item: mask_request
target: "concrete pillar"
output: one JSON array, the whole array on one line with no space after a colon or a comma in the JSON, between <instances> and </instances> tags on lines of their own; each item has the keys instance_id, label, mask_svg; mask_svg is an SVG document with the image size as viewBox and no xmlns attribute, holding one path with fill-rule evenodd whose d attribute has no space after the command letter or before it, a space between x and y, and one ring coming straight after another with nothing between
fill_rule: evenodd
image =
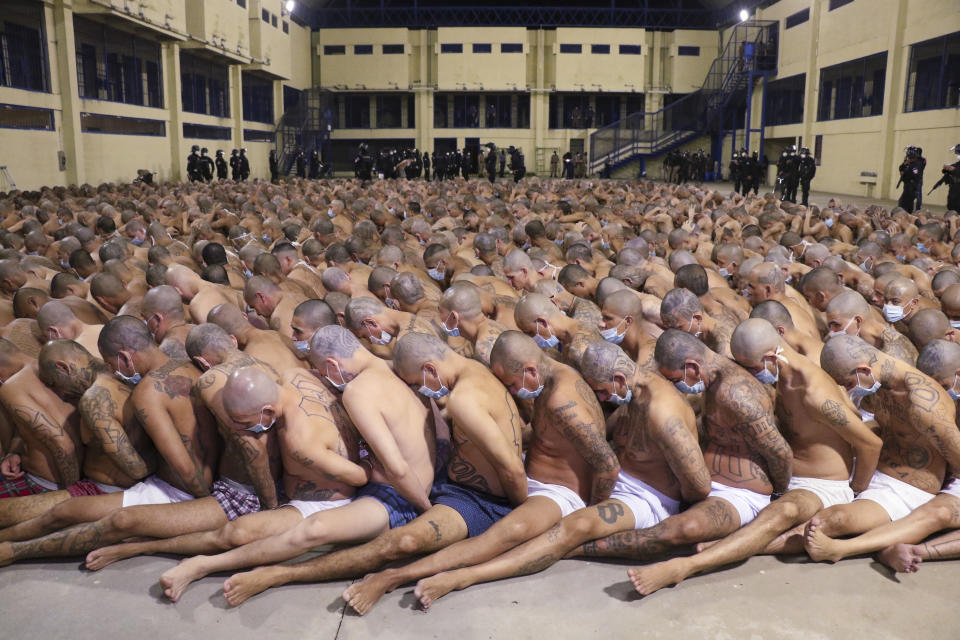
<instances>
[{"instance_id":1,"label":"concrete pillar","mask_svg":"<svg viewBox=\"0 0 960 640\"><path fill-rule=\"evenodd\" d=\"M534 131L534 148L526 152L528 163L536 161L536 149L545 147L545 141L548 132L549 118L549 89L545 71L546 41L546 32L539 28L536 32L536 79L531 91L530 118L530 125ZM536 170L541 173L544 168L537 166Z\"/></svg>"},{"instance_id":2,"label":"concrete pillar","mask_svg":"<svg viewBox=\"0 0 960 640\"><path fill-rule=\"evenodd\" d=\"M811 149L811 153L814 153L814 146L813 127L817 117L817 110L819 91L818 55L820 22L823 6L827 0L812 0L810 10L810 32L809 55L805 78L804 103L802 137L804 145Z\"/></svg>"},{"instance_id":3,"label":"concrete pillar","mask_svg":"<svg viewBox=\"0 0 960 640\"><path fill-rule=\"evenodd\" d=\"M74 34L72 0L57 0L53 9L56 39L55 62L57 70L62 107L61 129L64 153L66 157L66 170L65 183L70 184L82 184L85 180L83 141L80 120L80 103L75 55L76 48Z\"/></svg>"},{"instance_id":4,"label":"concrete pillar","mask_svg":"<svg viewBox=\"0 0 960 640\"><path fill-rule=\"evenodd\" d=\"M170 154L171 180L186 180L186 160L183 153L183 120L180 57L180 45L176 42L163 43L161 50L164 80L164 101L169 114L167 133L170 145Z\"/></svg>"},{"instance_id":5,"label":"concrete pillar","mask_svg":"<svg viewBox=\"0 0 960 640\"><path fill-rule=\"evenodd\" d=\"M282 80L273 80L273 103L274 127L280 120L284 111L283 104L283 84Z\"/></svg>"},{"instance_id":6,"label":"concrete pillar","mask_svg":"<svg viewBox=\"0 0 960 640\"><path fill-rule=\"evenodd\" d=\"M233 123L232 142L232 148L241 148L243 145L243 111L242 88L242 65L230 65L229 70L229 89L231 108L231 115Z\"/></svg>"},{"instance_id":7,"label":"concrete pillar","mask_svg":"<svg viewBox=\"0 0 960 640\"><path fill-rule=\"evenodd\" d=\"M903 44L907 10L907 0L899 0L895 17L891 22L888 34L888 53L885 77L885 92L883 104L883 112L880 118L880 132L881 140L880 155L882 162L878 177L878 190L882 198L897 199L895 186L899 175L894 176L902 154L896 147L896 123L901 107L904 103L904 93L906 89L906 78L909 53L905 51Z\"/></svg>"}]
</instances>

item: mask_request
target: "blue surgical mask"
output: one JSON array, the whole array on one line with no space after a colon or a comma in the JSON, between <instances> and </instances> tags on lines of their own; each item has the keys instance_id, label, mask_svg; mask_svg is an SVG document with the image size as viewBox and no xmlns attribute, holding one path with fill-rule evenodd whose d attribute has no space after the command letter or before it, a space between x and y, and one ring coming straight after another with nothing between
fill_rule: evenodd
<instances>
[{"instance_id":1,"label":"blue surgical mask","mask_svg":"<svg viewBox=\"0 0 960 640\"><path fill-rule=\"evenodd\" d=\"M956 401L956 400L960 399L960 393L956 389L960 380L960 376L956 375L955 376L954 382L951 388L947 390L949 395L952 399Z\"/></svg>"},{"instance_id":2,"label":"blue surgical mask","mask_svg":"<svg viewBox=\"0 0 960 640\"><path fill-rule=\"evenodd\" d=\"M725 278L729 278L730 277L730 273L728 269L724 267L722 267L718 269L718 271L721 276Z\"/></svg>"},{"instance_id":3,"label":"blue surgical mask","mask_svg":"<svg viewBox=\"0 0 960 640\"><path fill-rule=\"evenodd\" d=\"M705 384L701 377L692 387L685 382L685 370L684 372L684 378L674 383L676 388L681 392L685 394L701 394L705 389Z\"/></svg>"},{"instance_id":4,"label":"blue surgical mask","mask_svg":"<svg viewBox=\"0 0 960 640\"><path fill-rule=\"evenodd\" d=\"M626 331L622 334L618 333L618 328L625 322L625 318L617 326L600 331L601 336L607 341L613 344L617 345L621 344L625 336Z\"/></svg>"},{"instance_id":5,"label":"blue surgical mask","mask_svg":"<svg viewBox=\"0 0 960 640\"><path fill-rule=\"evenodd\" d=\"M259 434L267 431L272 428L276 421L276 418L273 419L269 425L263 424L263 412L265 408L264 406L261 410L260 418L258 423L254 425L244 428L245 431L251 432L255 434Z\"/></svg>"},{"instance_id":6,"label":"blue surgical mask","mask_svg":"<svg viewBox=\"0 0 960 640\"><path fill-rule=\"evenodd\" d=\"M449 394L450 390L440 381L442 386L437 390L433 390L426 386L425 375L425 370L423 373L423 384L418 391L423 396L433 399L439 399Z\"/></svg>"},{"instance_id":7,"label":"blue surgical mask","mask_svg":"<svg viewBox=\"0 0 960 640\"><path fill-rule=\"evenodd\" d=\"M119 370L120 366L120 359L118 354L117 358L118 364L118 368L115 373L122 381L128 384L135 386L142 380L141 374L137 373L135 367L133 375L129 376L125 375Z\"/></svg>"},{"instance_id":8,"label":"blue surgical mask","mask_svg":"<svg viewBox=\"0 0 960 640\"><path fill-rule=\"evenodd\" d=\"M329 369L325 377L330 384L339 391L343 391L347 385L347 381L346 381L341 369L340 370L339 364L335 363L337 367L337 371L340 378L344 382L340 383L335 382L329 375Z\"/></svg>"},{"instance_id":9,"label":"blue surgical mask","mask_svg":"<svg viewBox=\"0 0 960 640\"><path fill-rule=\"evenodd\" d=\"M60 265L63 269L68 270L71 268L69 262L60 261Z\"/></svg>"},{"instance_id":10,"label":"blue surgical mask","mask_svg":"<svg viewBox=\"0 0 960 640\"><path fill-rule=\"evenodd\" d=\"M852 400L859 406L860 401L865 397L876 393L881 387L881 383L874 378L874 382L872 386L868 388L862 387L860 384L860 377L858 372L857 375L857 385L851 389L848 392Z\"/></svg>"},{"instance_id":11,"label":"blue surgical mask","mask_svg":"<svg viewBox=\"0 0 960 640\"><path fill-rule=\"evenodd\" d=\"M428 269L428 275L433 279L439 281L443 281L445 278L445 273L436 268Z\"/></svg>"},{"instance_id":12,"label":"blue surgical mask","mask_svg":"<svg viewBox=\"0 0 960 640\"><path fill-rule=\"evenodd\" d=\"M539 325L537 325L537 332L534 337L535 342L542 348L551 348L555 347L560 343L559 338L556 337L548 327L547 330L549 335L546 339L540 335Z\"/></svg>"},{"instance_id":13,"label":"blue surgical mask","mask_svg":"<svg viewBox=\"0 0 960 640\"><path fill-rule=\"evenodd\" d=\"M253 272L249 269L244 268L244 275L246 278L250 278L254 276Z\"/></svg>"},{"instance_id":14,"label":"blue surgical mask","mask_svg":"<svg viewBox=\"0 0 960 640\"><path fill-rule=\"evenodd\" d=\"M919 243L916 245L916 249L922 253L928 254L930 253L930 249L924 244L926 243Z\"/></svg>"},{"instance_id":15,"label":"blue surgical mask","mask_svg":"<svg viewBox=\"0 0 960 640\"><path fill-rule=\"evenodd\" d=\"M855 319L855 317L849 320L840 331L832 331L828 332L827 336L828 340L831 338L846 334L847 330L851 324ZM859 328L857 334L859 336Z\"/></svg>"},{"instance_id":16,"label":"blue surgical mask","mask_svg":"<svg viewBox=\"0 0 960 640\"><path fill-rule=\"evenodd\" d=\"M544 386L539 377L539 373L537 371L537 378L538 386L536 390L529 390L522 386L515 394L518 399L533 399L538 397L542 393Z\"/></svg>"},{"instance_id":17,"label":"blue surgical mask","mask_svg":"<svg viewBox=\"0 0 960 640\"><path fill-rule=\"evenodd\" d=\"M561 238L557 238L559 239L555 239L554 241L556 245L561 246L563 245L563 239Z\"/></svg>"},{"instance_id":18,"label":"blue surgical mask","mask_svg":"<svg viewBox=\"0 0 960 640\"><path fill-rule=\"evenodd\" d=\"M329 218L334 218L335 216L334 211L333 213L332 207L330 210L329 208L327 214Z\"/></svg>"},{"instance_id":19,"label":"blue surgical mask","mask_svg":"<svg viewBox=\"0 0 960 640\"><path fill-rule=\"evenodd\" d=\"M303 354L308 354L310 351L310 345L308 340L301 340L293 342L298 353Z\"/></svg>"},{"instance_id":20,"label":"blue surgical mask","mask_svg":"<svg viewBox=\"0 0 960 640\"><path fill-rule=\"evenodd\" d=\"M891 323L896 323L905 318L904 307L887 303L883 305L882 312L886 320Z\"/></svg>"},{"instance_id":21,"label":"blue surgical mask","mask_svg":"<svg viewBox=\"0 0 960 640\"><path fill-rule=\"evenodd\" d=\"M779 379L779 360L787 361L781 354L782 352L782 348L778 347L775 353L777 360L775 364L776 370L775 374L771 373L764 362L763 367L760 371L754 374L758 381L764 384L776 384Z\"/></svg>"},{"instance_id":22,"label":"blue surgical mask","mask_svg":"<svg viewBox=\"0 0 960 640\"><path fill-rule=\"evenodd\" d=\"M950 320L950 324L952 328L956 329L960 329L960 320Z\"/></svg>"},{"instance_id":23,"label":"blue surgical mask","mask_svg":"<svg viewBox=\"0 0 960 640\"><path fill-rule=\"evenodd\" d=\"M629 385L626 389L626 392L624 396L618 395L615 391L615 384L614 386L614 392L610 394L610 395L607 401L617 406L621 406L630 402L632 398L632 389L629 388Z\"/></svg>"},{"instance_id":24,"label":"blue surgical mask","mask_svg":"<svg viewBox=\"0 0 960 640\"><path fill-rule=\"evenodd\" d=\"M604 249L610 249L611 247L610 243L609 242L605 240L601 240L601 247Z\"/></svg>"},{"instance_id":25,"label":"blue surgical mask","mask_svg":"<svg viewBox=\"0 0 960 640\"><path fill-rule=\"evenodd\" d=\"M824 220L824 224L828 227L826 228L830 228L834 225L834 221L832 218L828 218Z\"/></svg>"},{"instance_id":26,"label":"blue surgical mask","mask_svg":"<svg viewBox=\"0 0 960 640\"><path fill-rule=\"evenodd\" d=\"M452 329L448 328L447 323L452 315L452 311L441 325L446 334L451 337L458 337L462 334L460 334L459 326L456 326Z\"/></svg>"},{"instance_id":27,"label":"blue surgical mask","mask_svg":"<svg viewBox=\"0 0 960 640\"><path fill-rule=\"evenodd\" d=\"M862 270L867 273L871 273L870 272L871 267L869 266L870 260L871 259L867 258L859 265Z\"/></svg>"},{"instance_id":28,"label":"blue surgical mask","mask_svg":"<svg viewBox=\"0 0 960 640\"><path fill-rule=\"evenodd\" d=\"M267 234L262 234L262 241L265 243L269 243L270 241L270 236Z\"/></svg>"},{"instance_id":29,"label":"blue surgical mask","mask_svg":"<svg viewBox=\"0 0 960 640\"><path fill-rule=\"evenodd\" d=\"M132 244L133 244L138 247L143 245L145 240L144 238L140 238L136 237L131 240Z\"/></svg>"}]
</instances>

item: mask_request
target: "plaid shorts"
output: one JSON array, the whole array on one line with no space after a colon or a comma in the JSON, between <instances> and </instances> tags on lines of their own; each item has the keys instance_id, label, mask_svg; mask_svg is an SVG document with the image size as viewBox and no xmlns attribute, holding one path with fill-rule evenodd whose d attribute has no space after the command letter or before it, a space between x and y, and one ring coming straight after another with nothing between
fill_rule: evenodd
<instances>
[{"instance_id":1,"label":"plaid shorts","mask_svg":"<svg viewBox=\"0 0 960 640\"><path fill-rule=\"evenodd\" d=\"M48 492L50 490L36 482L25 473L18 478L12 479L5 479L0 480L0 499L15 497L22 497L31 495L35 495Z\"/></svg>"},{"instance_id":2,"label":"plaid shorts","mask_svg":"<svg viewBox=\"0 0 960 640\"><path fill-rule=\"evenodd\" d=\"M251 486L242 484L226 478L222 478L214 482L210 495L216 499L230 522L244 515L260 511L260 500Z\"/></svg>"}]
</instances>

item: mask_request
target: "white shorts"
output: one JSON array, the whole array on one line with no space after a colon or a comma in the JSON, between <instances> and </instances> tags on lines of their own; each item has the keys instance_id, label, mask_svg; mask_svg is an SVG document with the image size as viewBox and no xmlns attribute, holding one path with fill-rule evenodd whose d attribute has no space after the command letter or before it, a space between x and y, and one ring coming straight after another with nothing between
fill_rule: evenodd
<instances>
[{"instance_id":1,"label":"white shorts","mask_svg":"<svg viewBox=\"0 0 960 640\"><path fill-rule=\"evenodd\" d=\"M573 512L586 507L586 504L578 494L567 487L560 485L542 483L534 479L527 477L528 489L528 498L535 496L543 496L548 498L555 502L561 509L562 517L565 517Z\"/></svg>"},{"instance_id":2,"label":"white shorts","mask_svg":"<svg viewBox=\"0 0 960 640\"><path fill-rule=\"evenodd\" d=\"M883 507L892 521L900 520L912 511L932 499L934 495L883 473L875 470L867 489L859 494L855 500L871 500Z\"/></svg>"},{"instance_id":3,"label":"white shorts","mask_svg":"<svg viewBox=\"0 0 960 640\"><path fill-rule=\"evenodd\" d=\"M938 493L948 494L959 499L960 499L960 478L955 478L945 487Z\"/></svg>"},{"instance_id":4,"label":"white shorts","mask_svg":"<svg viewBox=\"0 0 960 640\"><path fill-rule=\"evenodd\" d=\"M826 508L840 504L846 504L853 501L854 495L848 481L823 479L807 477L795 477L790 480L788 487L788 491L800 489L811 492L819 498L822 504L822 508Z\"/></svg>"},{"instance_id":5,"label":"white shorts","mask_svg":"<svg viewBox=\"0 0 960 640\"><path fill-rule=\"evenodd\" d=\"M741 527L751 522L762 509L769 505L771 496L758 493L747 489L730 486L711 481L711 490L708 497L718 498L728 502L736 509L739 515Z\"/></svg>"},{"instance_id":6,"label":"white shorts","mask_svg":"<svg viewBox=\"0 0 960 640\"><path fill-rule=\"evenodd\" d=\"M123 507L158 504L169 504L193 500L193 496L173 486L156 476L151 476L131 487L123 492Z\"/></svg>"},{"instance_id":7,"label":"white shorts","mask_svg":"<svg viewBox=\"0 0 960 640\"><path fill-rule=\"evenodd\" d=\"M634 516L635 522L634 530L650 527L679 512L680 503L651 487L639 479L632 476L621 470L610 497L623 503L630 509Z\"/></svg>"},{"instance_id":8,"label":"white shorts","mask_svg":"<svg viewBox=\"0 0 960 640\"><path fill-rule=\"evenodd\" d=\"M347 505L353 500L349 499L340 499L342 500L315 501L293 500L289 501L285 506L293 507L299 511L304 519L315 513L332 509Z\"/></svg>"}]
</instances>

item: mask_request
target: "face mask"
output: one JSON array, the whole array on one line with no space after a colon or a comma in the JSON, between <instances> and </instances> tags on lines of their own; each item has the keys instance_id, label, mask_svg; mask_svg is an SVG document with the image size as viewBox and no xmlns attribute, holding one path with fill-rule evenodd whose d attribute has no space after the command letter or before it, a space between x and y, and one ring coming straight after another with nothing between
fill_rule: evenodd
<instances>
[{"instance_id":1,"label":"face mask","mask_svg":"<svg viewBox=\"0 0 960 640\"><path fill-rule=\"evenodd\" d=\"M270 242L270 236L266 234L263 234L262 237L262 241L265 243L269 244Z\"/></svg>"},{"instance_id":2,"label":"face mask","mask_svg":"<svg viewBox=\"0 0 960 640\"><path fill-rule=\"evenodd\" d=\"M685 382L685 369L684 371L684 378L674 383L676 388L681 392L687 394L701 394L705 389L705 384L701 377L692 387Z\"/></svg>"},{"instance_id":3,"label":"face mask","mask_svg":"<svg viewBox=\"0 0 960 640\"><path fill-rule=\"evenodd\" d=\"M610 249L611 247L610 243L609 242L605 240L601 240L601 245L603 249Z\"/></svg>"},{"instance_id":4,"label":"face mask","mask_svg":"<svg viewBox=\"0 0 960 640\"><path fill-rule=\"evenodd\" d=\"M834 224L834 220L831 218L827 218L829 219L824 220L824 224L828 227L826 228L831 228Z\"/></svg>"},{"instance_id":5,"label":"face mask","mask_svg":"<svg viewBox=\"0 0 960 640\"><path fill-rule=\"evenodd\" d=\"M301 340L299 341L295 341L294 345L299 354L308 354L310 350L309 341L307 340Z\"/></svg>"},{"instance_id":6,"label":"face mask","mask_svg":"<svg viewBox=\"0 0 960 640\"><path fill-rule=\"evenodd\" d=\"M60 263L59 263L62 268L66 270L69 270L70 268L69 262L60 261Z\"/></svg>"},{"instance_id":7,"label":"face mask","mask_svg":"<svg viewBox=\"0 0 960 640\"><path fill-rule=\"evenodd\" d=\"M537 373L537 380L538 386L536 390L529 390L522 386L515 394L518 399L533 399L538 397L542 392L544 388L544 384L540 380L538 371Z\"/></svg>"},{"instance_id":8,"label":"face mask","mask_svg":"<svg viewBox=\"0 0 960 640\"><path fill-rule=\"evenodd\" d=\"M448 328L447 323L452 315L452 312L442 324L442 327L448 336L455 337L459 337L461 334L458 326L456 326L452 329Z\"/></svg>"},{"instance_id":9,"label":"face mask","mask_svg":"<svg viewBox=\"0 0 960 640\"><path fill-rule=\"evenodd\" d=\"M613 392L608 399L608 402L618 406L621 406L630 402L632 398L632 389L627 387L625 395L621 396Z\"/></svg>"},{"instance_id":10,"label":"face mask","mask_svg":"<svg viewBox=\"0 0 960 640\"><path fill-rule=\"evenodd\" d=\"M622 342L625 336L625 331L622 335L618 333L619 327L625 322L625 318L616 326L600 331L601 336L607 341L618 346Z\"/></svg>"},{"instance_id":11,"label":"face mask","mask_svg":"<svg viewBox=\"0 0 960 640\"><path fill-rule=\"evenodd\" d=\"M257 434L265 432L272 428L276 421L276 418L273 419L269 425L263 425L263 411L265 407L261 409L260 419L258 423L254 425L244 428L244 430Z\"/></svg>"},{"instance_id":12,"label":"face mask","mask_svg":"<svg viewBox=\"0 0 960 640\"><path fill-rule=\"evenodd\" d=\"M246 278L250 278L254 275L253 272L249 269L244 269L244 274Z\"/></svg>"},{"instance_id":13,"label":"face mask","mask_svg":"<svg viewBox=\"0 0 960 640\"><path fill-rule=\"evenodd\" d=\"M433 279L439 281L443 281L445 278L445 273L436 268L431 268L433 269L428 269L428 275Z\"/></svg>"},{"instance_id":14,"label":"face mask","mask_svg":"<svg viewBox=\"0 0 960 640\"><path fill-rule=\"evenodd\" d=\"M423 373L423 384L418 390L421 395L433 399L438 399L447 395L451 391L441 382L441 387L437 390L433 390L426 386L425 375L425 370Z\"/></svg>"},{"instance_id":15,"label":"face mask","mask_svg":"<svg viewBox=\"0 0 960 640\"><path fill-rule=\"evenodd\" d=\"M339 376L344 382L340 383L336 383L329 375L329 369L325 377L328 381L333 387L342 392L347 385L347 384L338 363L337 366L337 371Z\"/></svg>"},{"instance_id":16,"label":"face mask","mask_svg":"<svg viewBox=\"0 0 960 640\"><path fill-rule=\"evenodd\" d=\"M329 218L334 218L335 216L335 215L332 209L328 209L328 210L327 214Z\"/></svg>"},{"instance_id":17,"label":"face mask","mask_svg":"<svg viewBox=\"0 0 960 640\"><path fill-rule=\"evenodd\" d=\"M925 243L919 243L916 245L916 249L922 253L929 254L931 250L927 247L926 247Z\"/></svg>"},{"instance_id":18,"label":"face mask","mask_svg":"<svg viewBox=\"0 0 960 640\"><path fill-rule=\"evenodd\" d=\"M870 271L869 263L869 259L867 259L859 265L862 270L867 273L871 272Z\"/></svg>"},{"instance_id":19,"label":"face mask","mask_svg":"<svg viewBox=\"0 0 960 640\"><path fill-rule=\"evenodd\" d=\"M859 402L865 397L876 393L881 387L880 382L874 379L873 385L869 388L865 388L860 385L860 380L859 373L857 373L857 385L851 389L848 392L852 400L859 406Z\"/></svg>"},{"instance_id":20,"label":"face mask","mask_svg":"<svg viewBox=\"0 0 960 640\"><path fill-rule=\"evenodd\" d=\"M136 246L142 246L145 240L146 239L136 237L131 240L131 242Z\"/></svg>"},{"instance_id":21,"label":"face mask","mask_svg":"<svg viewBox=\"0 0 960 640\"><path fill-rule=\"evenodd\" d=\"M381 330L380 336L376 338L371 335L369 340L374 344L383 346L388 344L392 340L393 336L389 333L385 331Z\"/></svg>"},{"instance_id":22,"label":"face mask","mask_svg":"<svg viewBox=\"0 0 960 640\"><path fill-rule=\"evenodd\" d=\"M725 278L729 278L730 274L728 269L724 267L722 267L718 269L718 271L721 276Z\"/></svg>"},{"instance_id":23,"label":"face mask","mask_svg":"<svg viewBox=\"0 0 960 640\"><path fill-rule=\"evenodd\" d=\"M387 297L384 301L387 307L395 310L399 310L399 307L396 300L392 298Z\"/></svg>"},{"instance_id":24,"label":"face mask","mask_svg":"<svg viewBox=\"0 0 960 640\"><path fill-rule=\"evenodd\" d=\"M122 381L128 384L135 386L142 380L141 374L137 373L134 366L134 374L131 376L127 376L120 371L119 372L120 364L120 359L118 354L117 358L118 362L118 368L115 373Z\"/></svg>"},{"instance_id":25,"label":"face mask","mask_svg":"<svg viewBox=\"0 0 960 640\"><path fill-rule=\"evenodd\" d=\"M899 322L901 320L905 317L904 311L904 307L890 304L884 304L882 311L885 318L888 322L893 323Z\"/></svg>"},{"instance_id":26,"label":"face mask","mask_svg":"<svg viewBox=\"0 0 960 640\"><path fill-rule=\"evenodd\" d=\"M534 339L541 348L551 348L556 347L559 343L559 338L556 337L548 327L547 330L549 335L546 339L540 335L539 325L537 325L537 332Z\"/></svg>"},{"instance_id":27,"label":"face mask","mask_svg":"<svg viewBox=\"0 0 960 640\"><path fill-rule=\"evenodd\" d=\"M947 390L949 395L952 399L956 401L956 400L960 399L960 393L956 390L958 382L960 382L960 376L955 375L955 379L953 384L951 388Z\"/></svg>"},{"instance_id":28,"label":"face mask","mask_svg":"<svg viewBox=\"0 0 960 640\"><path fill-rule=\"evenodd\" d=\"M960 320L950 320L950 324L952 328L956 329L960 329Z\"/></svg>"},{"instance_id":29,"label":"face mask","mask_svg":"<svg viewBox=\"0 0 960 640\"><path fill-rule=\"evenodd\" d=\"M556 245L561 246L563 245L563 239L555 239L554 241Z\"/></svg>"},{"instance_id":30,"label":"face mask","mask_svg":"<svg viewBox=\"0 0 960 640\"><path fill-rule=\"evenodd\" d=\"M692 333L696 338L700 338L702 331L702 320L697 332L693 333L692 329L693 323L695 318L692 317L687 331L688 333Z\"/></svg>"},{"instance_id":31,"label":"face mask","mask_svg":"<svg viewBox=\"0 0 960 640\"><path fill-rule=\"evenodd\" d=\"M392 215L395 213L395 209L393 207L389 207L391 208L388 208L388 212Z\"/></svg>"},{"instance_id":32,"label":"face mask","mask_svg":"<svg viewBox=\"0 0 960 640\"><path fill-rule=\"evenodd\" d=\"M776 365L776 373L772 374L767 368L765 361L763 367L760 371L754 374L758 381L764 384L776 384L779 379L779 360L786 362L786 360L782 355L782 348L778 347L775 354L777 360Z\"/></svg>"},{"instance_id":33,"label":"face mask","mask_svg":"<svg viewBox=\"0 0 960 640\"><path fill-rule=\"evenodd\" d=\"M828 332L828 339L842 335L846 335L846 331L856 318L851 318L844 326L842 330L836 331L832 331ZM859 336L859 328L857 334Z\"/></svg>"},{"instance_id":34,"label":"face mask","mask_svg":"<svg viewBox=\"0 0 960 640\"><path fill-rule=\"evenodd\" d=\"M532 244L528 242L527 242L523 244L521 248L525 251L533 246L532 245Z\"/></svg>"}]
</instances>

